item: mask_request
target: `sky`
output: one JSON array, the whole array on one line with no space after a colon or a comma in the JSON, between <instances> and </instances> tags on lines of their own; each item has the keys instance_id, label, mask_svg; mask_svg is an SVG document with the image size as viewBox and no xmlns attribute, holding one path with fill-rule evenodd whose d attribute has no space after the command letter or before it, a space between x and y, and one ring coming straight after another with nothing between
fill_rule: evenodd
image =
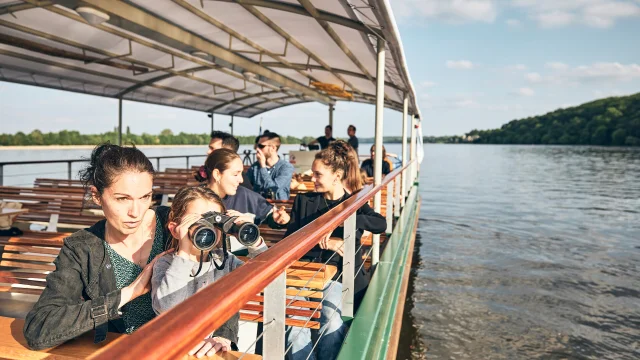
<instances>
[{"instance_id":1,"label":"sky","mask_svg":"<svg viewBox=\"0 0 640 360\"><path fill-rule=\"evenodd\" d=\"M640 91L640 0L391 0L391 4L399 29L410 74L415 87L422 115L424 135L461 135L473 129L491 129L513 120L541 114L608 96L629 95ZM113 129L117 124L117 100L21 85L0 82L0 121L2 133L29 132L35 129L45 132L74 129L84 133L99 133ZM238 135L255 135L262 119L263 128L285 135L302 136L320 136L328 120L327 106L310 103L271 111L251 119L235 118L234 132ZM210 119L203 113L180 109L125 101L123 108L123 126L129 126L132 132L156 134L167 127L175 132L203 133L210 131ZM339 102L334 113L334 136L346 137L346 127L353 123L358 129L358 137L374 136L375 107L371 105ZM401 113L385 109L384 135L391 136L401 135ZM229 131L229 116L215 115L215 129Z\"/></svg>"}]
</instances>

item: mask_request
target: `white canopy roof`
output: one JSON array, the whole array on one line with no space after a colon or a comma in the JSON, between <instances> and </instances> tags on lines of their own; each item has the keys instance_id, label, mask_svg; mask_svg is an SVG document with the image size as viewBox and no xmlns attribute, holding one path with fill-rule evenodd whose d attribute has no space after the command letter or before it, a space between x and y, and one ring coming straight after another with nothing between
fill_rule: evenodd
<instances>
[{"instance_id":1,"label":"white canopy roof","mask_svg":"<svg viewBox=\"0 0 640 360\"><path fill-rule=\"evenodd\" d=\"M127 1L105 0L22 0L0 0L0 80L96 95L245 117L251 117L276 108L311 101L329 104L346 99L313 83L332 84L352 94L351 101L375 104L376 40L380 36L386 40L385 87L385 106L402 111L404 93L409 97L409 113L419 116L416 98L405 62L401 43L388 0L135 0ZM85 18L98 20L103 15L106 21L92 25ZM86 13L78 7L91 8Z\"/></svg>"}]
</instances>

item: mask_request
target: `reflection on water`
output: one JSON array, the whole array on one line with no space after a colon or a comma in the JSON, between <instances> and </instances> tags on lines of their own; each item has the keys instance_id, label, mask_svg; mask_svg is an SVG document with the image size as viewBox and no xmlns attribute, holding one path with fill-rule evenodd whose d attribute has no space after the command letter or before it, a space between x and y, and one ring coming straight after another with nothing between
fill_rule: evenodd
<instances>
[{"instance_id":1,"label":"reflection on water","mask_svg":"<svg viewBox=\"0 0 640 360\"><path fill-rule=\"evenodd\" d=\"M420 191L422 198L419 228L419 259L414 259L412 296L406 307L404 333L409 339L404 339L398 358L459 359L522 359L534 358L557 359L639 359L640 352L640 149L587 147L449 145L427 145L420 175Z\"/></svg>"}]
</instances>

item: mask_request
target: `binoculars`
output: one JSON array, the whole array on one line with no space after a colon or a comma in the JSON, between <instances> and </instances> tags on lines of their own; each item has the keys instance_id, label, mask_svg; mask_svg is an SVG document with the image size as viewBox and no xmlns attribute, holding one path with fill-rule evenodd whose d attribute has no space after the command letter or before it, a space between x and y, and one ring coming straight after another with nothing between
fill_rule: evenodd
<instances>
[{"instance_id":1,"label":"binoculars","mask_svg":"<svg viewBox=\"0 0 640 360\"><path fill-rule=\"evenodd\" d=\"M239 224L234 223L238 216L229 216L225 214L213 211L202 214L202 218L190 226L188 231L189 237L196 248L202 251L208 251L219 245L220 241L224 241L224 234L234 235L241 244L248 247L253 245L260 239L260 232L258 226L252 223L246 222ZM215 230L216 228L222 232L223 236L219 238Z\"/></svg>"}]
</instances>

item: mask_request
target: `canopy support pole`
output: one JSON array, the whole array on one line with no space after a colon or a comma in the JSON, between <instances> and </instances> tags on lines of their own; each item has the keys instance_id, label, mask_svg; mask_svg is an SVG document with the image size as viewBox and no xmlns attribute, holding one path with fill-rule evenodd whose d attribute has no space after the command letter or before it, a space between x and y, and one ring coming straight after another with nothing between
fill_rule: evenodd
<instances>
[{"instance_id":1,"label":"canopy support pole","mask_svg":"<svg viewBox=\"0 0 640 360\"><path fill-rule=\"evenodd\" d=\"M402 124L402 154L401 152L402 160L402 167L404 168L408 162L407 157L407 126L408 104L408 96L405 92L404 97L403 105ZM401 194L400 199L401 207L404 207L407 194L407 179L409 172L406 170L404 170L401 179Z\"/></svg>"},{"instance_id":2,"label":"canopy support pole","mask_svg":"<svg viewBox=\"0 0 640 360\"><path fill-rule=\"evenodd\" d=\"M122 102L122 98L120 97L118 100L119 105L118 128L118 145L121 146L122 146L123 142L122 141L122 106L123 106Z\"/></svg>"},{"instance_id":3,"label":"canopy support pole","mask_svg":"<svg viewBox=\"0 0 640 360\"><path fill-rule=\"evenodd\" d=\"M383 154L382 150L383 142L383 121L384 99L385 53L385 40L378 36L377 41L377 60L376 81L375 134L375 147L374 170L374 186L380 185L382 180L382 168ZM372 245L372 267L375 267L379 261L380 249L380 235L374 235ZM381 192L376 192L374 199L374 210L379 213L381 212ZM389 204L387 204L387 211L390 211Z\"/></svg>"},{"instance_id":4,"label":"canopy support pole","mask_svg":"<svg viewBox=\"0 0 640 360\"><path fill-rule=\"evenodd\" d=\"M215 131L214 130L214 113L215 112L211 111L211 132Z\"/></svg>"},{"instance_id":5,"label":"canopy support pole","mask_svg":"<svg viewBox=\"0 0 640 360\"><path fill-rule=\"evenodd\" d=\"M230 130L231 135L235 134L234 133L234 115L231 115Z\"/></svg>"},{"instance_id":6,"label":"canopy support pole","mask_svg":"<svg viewBox=\"0 0 640 360\"><path fill-rule=\"evenodd\" d=\"M417 141L416 140L417 133L416 128L417 121L416 120L416 116L412 114L411 119L411 132L410 153L410 157L411 161L416 160L417 151L416 146ZM410 178L410 182L409 187L413 187L417 173L417 163L414 161L411 166Z\"/></svg>"},{"instance_id":7,"label":"canopy support pole","mask_svg":"<svg viewBox=\"0 0 640 360\"><path fill-rule=\"evenodd\" d=\"M329 126L331 126L333 132L333 115L334 109L335 109L333 104L330 104L329 107Z\"/></svg>"}]
</instances>

